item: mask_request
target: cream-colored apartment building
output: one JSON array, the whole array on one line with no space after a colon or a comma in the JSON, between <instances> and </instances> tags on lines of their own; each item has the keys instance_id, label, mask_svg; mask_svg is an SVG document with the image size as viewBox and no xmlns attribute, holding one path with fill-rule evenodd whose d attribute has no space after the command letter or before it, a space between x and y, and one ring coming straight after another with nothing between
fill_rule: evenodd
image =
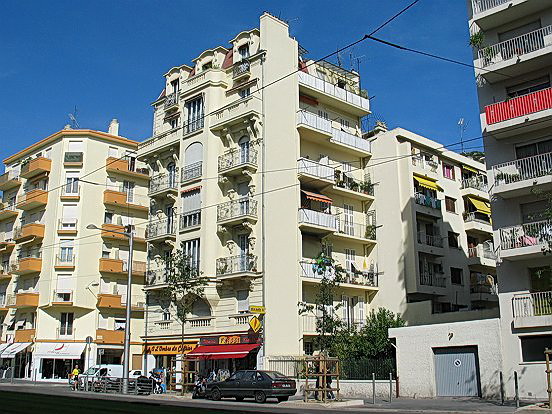
<instances>
[{"instance_id":1,"label":"cream-colored apartment building","mask_svg":"<svg viewBox=\"0 0 552 414\"><path fill-rule=\"evenodd\" d=\"M149 369L153 365L168 367L174 364L184 330L187 350L201 358L219 358L217 368L229 368L262 366L263 356L298 355L312 350L312 339L315 334L315 316L298 316L298 301L312 302L315 288L321 277L313 272L312 261L323 250L348 270L347 282L342 285L334 303L344 303L338 314L349 324L362 324L378 289L376 226L373 204L374 198L367 165L371 155L370 143L360 135L360 118L369 113L369 101L357 74L323 61L315 64L304 56L305 51L289 34L287 24L266 13L260 17L260 28L240 32L229 44L204 51L188 65L171 68L165 75L165 87L154 103L153 136L139 145L138 157L152 169L149 193L152 203L146 237L149 249L147 326L144 339ZM170 305L164 302L158 293L164 282L162 258L174 248L182 248L203 275L210 278L204 299L197 301L192 315L182 327ZM266 306L262 331L255 335L250 328L250 306Z\"/></svg>"},{"instance_id":2,"label":"cream-colored apartment building","mask_svg":"<svg viewBox=\"0 0 552 414\"><path fill-rule=\"evenodd\" d=\"M137 142L118 136L118 121L113 120L108 133L83 129L75 130L67 128L45 138L4 160L5 172L0 178L2 201L0 212L0 304L1 332L0 357L4 365L13 367L16 377L43 380L66 381L68 372L78 363L81 369L97 363L121 363L123 349L129 244L126 236L109 231L123 232L126 225L134 225L135 245L132 265L134 274L132 296L131 350L134 366L140 367L142 350L141 337L144 327L145 296L143 290L146 267L145 224L147 220L149 201L147 194L149 173L136 158ZM86 229L91 224L103 230Z\"/></svg>"},{"instance_id":3,"label":"cream-colored apartment building","mask_svg":"<svg viewBox=\"0 0 552 414\"><path fill-rule=\"evenodd\" d=\"M546 194L551 191L552 155L552 90L551 86L552 66L552 5L549 1L535 0L472 0L468 2L470 34L482 40L474 49L474 63L476 75L489 181L492 195L493 224L495 245L499 248L500 265L498 271L501 320L500 325L504 375L507 393L512 395L514 374L518 375L521 398L544 397L546 393L544 347L552 348L552 282L551 273L552 257L541 250L549 247L551 222L545 212L549 207Z\"/></svg>"},{"instance_id":4,"label":"cream-colored apartment building","mask_svg":"<svg viewBox=\"0 0 552 414\"><path fill-rule=\"evenodd\" d=\"M379 257L380 269L385 272L380 278L380 290L373 303L399 312L409 325L417 325L459 320L488 318L498 315L498 299L496 289L496 268L485 165L447 149L442 144L401 128L389 130L381 122L366 137L372 141L372 148L376 158L372 167L377 199L375 203L378 220L378 242L383 250Z\"/></svg>"}]
</instances>

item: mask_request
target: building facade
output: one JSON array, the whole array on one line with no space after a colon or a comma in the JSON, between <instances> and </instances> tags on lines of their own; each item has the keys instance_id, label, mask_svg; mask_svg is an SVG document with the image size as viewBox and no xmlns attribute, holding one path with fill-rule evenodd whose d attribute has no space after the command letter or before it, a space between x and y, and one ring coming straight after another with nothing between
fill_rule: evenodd
<instances>
[{"instance_id":1,"label":"building facade","mask_svg":"<svg viewBox=\"0 0 552 414\"><path fill-rule=\"evenodd\" d=\"M544 397L546 393L546 380L544 372L544 347L552 348L552 282L550 269L552 258L542 253L549 248L549 201L551 162L552 89L550 84L552 47L552 6L549 2L537 0L468 0L469 27L474 50L474 60L489 181L492 195L494 239L499 251L500 265L498 269L503 365L503 373L508 394L512 395L514 374L519 376L520 397Z\"/></svg>"},{"instance_id":2,"label":"building facade","mask_svg":"<svg viewBox=\"0 0 552 414\"><path fill-rule=\"evenodd\" d=\"M145 223L148 215L148 172L136 159L137 142L118 136L118 122L113 120L108 133L98 131L64 129L5 159L5 172L0 178L2 205L0 212L0 249L1 263L0 286L0 316L2 323L0 354L4 364L13 367L16 377L42 380L67 381L67 375L78 362L81 369L97 363L121 363L123 348L129 260L129 242L125 236L114 232L124 232L127 225L133 226L135 237L132 266L133 270L131 344L134 366L140 366L142 350L140 337L144 328L145 297L143 289L146 267ZM86 227L90 225L98 226L93 230Z\"/></svg>"}]
</instances>

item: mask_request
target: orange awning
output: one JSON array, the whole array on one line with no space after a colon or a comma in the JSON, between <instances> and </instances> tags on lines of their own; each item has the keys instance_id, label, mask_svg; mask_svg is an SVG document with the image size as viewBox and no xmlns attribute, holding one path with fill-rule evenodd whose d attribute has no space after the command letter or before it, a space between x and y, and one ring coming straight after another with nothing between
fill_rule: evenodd
<instances>
[{"instance_id":1,"label":"orange awning","mask_svg":"<svg viewBox=\"0 0 552 414\"><path fill-rule=\"evenodd\" d=\"M300 190L306 197L308 199L325 203L333 204L333 200L327 196L312 192L304 190Z\"/></svg>"},{"instance_id":2,"label":"orange awning","mask_svg":"<svg viewBox=\"0 0 552 414\"><path fill-rule=\"evenodd\" d=\"M181 190L181 194L197 190L200 190L201 188L201 186L194 186L196 187L192 187L187 189Z\"/></svg>"}]
</instances>

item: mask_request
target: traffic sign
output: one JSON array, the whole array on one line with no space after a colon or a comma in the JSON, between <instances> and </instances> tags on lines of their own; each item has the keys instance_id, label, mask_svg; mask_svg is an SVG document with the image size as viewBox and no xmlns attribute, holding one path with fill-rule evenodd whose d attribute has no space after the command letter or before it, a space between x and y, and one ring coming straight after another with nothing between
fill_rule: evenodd
<instances>
[{"instance_id":1,"label":"traffic sign","mask_svg":"<svg viewBox=\"0 0 552 414\"><path fill-rule=\"evenodd\" d=\"M266 313L265 308L264 306L249 306L249 312L251 313L260 314L264 314Z\"/></svg>"},{"instance_id":2,"label":"traffic sign","mask_svg":"<svg viewBox=\"0 0 552 414\"><path fill-rule=\"evenodd\" d=\"M261 329L262 324L258 317L254 316L249 322L249 324L252 330L256 333Z\"/></svg>"}]
</instances>

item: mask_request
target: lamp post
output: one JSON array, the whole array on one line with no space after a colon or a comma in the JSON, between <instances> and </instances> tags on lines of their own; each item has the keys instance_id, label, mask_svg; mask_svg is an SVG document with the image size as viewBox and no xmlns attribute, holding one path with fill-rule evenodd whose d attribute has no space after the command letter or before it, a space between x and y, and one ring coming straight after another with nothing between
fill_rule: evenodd
<instances>
[{"instance_id":1,"label":"lamp post","mask_svg":"<svg viewBox=\"0 0 552 414\"><path fill-rule=\"evenodd\" d=\"M129 376L130 345L130 341L131 305L132 281L132 269L133 253L134 235L132 231L131 225L125 226L125 232L121 232L110 230L105 230L100 228L93 224L90 224L85 228L90 229L94 229L122 235L129 238L129 253L128 264L127 287L126 303L125 330L124 344L122 390L122 394L128 394Z\"/></svg>"}]
</instances>

